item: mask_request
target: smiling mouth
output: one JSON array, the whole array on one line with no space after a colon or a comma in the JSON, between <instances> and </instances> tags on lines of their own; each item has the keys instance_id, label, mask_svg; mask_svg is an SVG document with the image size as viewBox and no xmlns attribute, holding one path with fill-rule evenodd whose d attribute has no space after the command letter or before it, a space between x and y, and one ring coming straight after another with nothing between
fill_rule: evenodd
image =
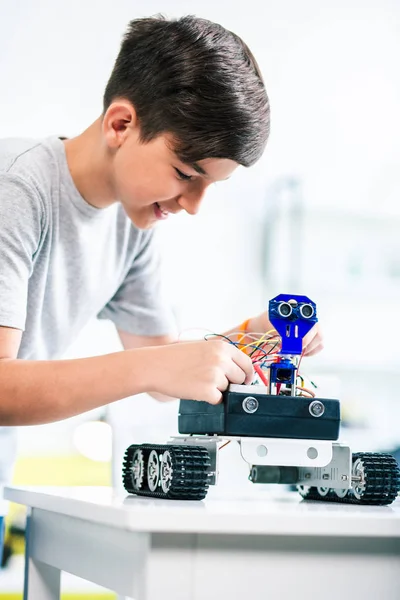
<instances>
[{"instance_id":1,"label":"smiling mouth","mask_svg":"<svg viewBox=\"0 0 400 600\"><path fill-rule=\"evenodd\" d=\"M159 204L156 201L154 204L154 210L156 218L160 220L164 220L168 218L169 214L169 212L161 208Z\"/></svg>"}]
</instances>

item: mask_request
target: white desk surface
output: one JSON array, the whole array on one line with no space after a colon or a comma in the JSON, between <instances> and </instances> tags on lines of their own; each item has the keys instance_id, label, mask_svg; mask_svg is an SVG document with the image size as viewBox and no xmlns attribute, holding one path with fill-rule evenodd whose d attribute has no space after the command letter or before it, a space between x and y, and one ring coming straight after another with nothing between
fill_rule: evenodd
<instances>
[{"instance_id":1,"label":"white desk surface","mask_svg":"<svg viewBox=\"0 0 400 600\"><path fill-rule=\"evenodd\" d=\"M400 538L400 498L389 506L361 506L305 501L295 492L281 491L279 497L259 488L252 492L236 493L211 488L205 501L176 501L117 495L108 487L22 487L14 486L5 488L5 499L23 505L135 532L159 532L298 536L332 536Z\"/></svg>"}]
</instances>

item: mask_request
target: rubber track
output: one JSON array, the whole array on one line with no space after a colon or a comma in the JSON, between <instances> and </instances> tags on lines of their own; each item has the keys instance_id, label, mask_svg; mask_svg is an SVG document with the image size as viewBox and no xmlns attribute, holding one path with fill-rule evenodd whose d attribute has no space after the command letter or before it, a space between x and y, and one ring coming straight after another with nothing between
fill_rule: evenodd
<instances>
[{"instance_id":1,"label":"rubber track","mask_svg":"<svg viewBox=\"0 0 400 600\"><path fill-rule=\"evenodd\" d=\"M346 504L383 505L391 504L396 498L400 489L400 470L395 458L389 454L377 453L354 453L352 459L354 463L359 457L364 463L367 488L361 499L357 499L351 489L345 498L339 498L331 488L326 496L321 496L318 492L316 487L311 487L307 494L303 496L304 499L309 500L342 503Z\"/></svg>"},{"instance_id":2,"label":"rubber track","mask_svg":"<svg viewBox=\"0 0 400 600\"><path fill-rule=\"evenodd\" d=\"M210 457L206 448L199 446L141 444L143 445L132 445L126 450L123 465L123 482L125 490L129 493L142 496L166 499L197 500L205 499L209 485L208 471L210 464ZM151 491L147 484L147 461L152 449L160 455L167 450L171 453L173 475L170 489L167 493L163 492L161 486L157 486L157 491ZM142 489L134 490L132 484L131 472L133 455L136 449L141 449L144 455L145 467Z\"/></svg>"}]
</instances>

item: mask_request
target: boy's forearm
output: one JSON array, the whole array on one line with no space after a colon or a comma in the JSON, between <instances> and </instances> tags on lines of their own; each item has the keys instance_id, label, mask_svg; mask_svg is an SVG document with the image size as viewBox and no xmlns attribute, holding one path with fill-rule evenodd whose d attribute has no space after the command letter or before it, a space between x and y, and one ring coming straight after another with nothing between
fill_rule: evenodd
<instances>
[{"instance_id":1,"label":"boy's forearm","mask_svg":"<svg viewBox=\"0 0 400 600\"><path fill-rule=\"evenodd\" d=\"M89 358L53 361L0 360L0 425L28 425L41 424L68 418L135 394L149 390L149 357L145 357L149 349L137 349Z\"/></svg>"}]
</instances>

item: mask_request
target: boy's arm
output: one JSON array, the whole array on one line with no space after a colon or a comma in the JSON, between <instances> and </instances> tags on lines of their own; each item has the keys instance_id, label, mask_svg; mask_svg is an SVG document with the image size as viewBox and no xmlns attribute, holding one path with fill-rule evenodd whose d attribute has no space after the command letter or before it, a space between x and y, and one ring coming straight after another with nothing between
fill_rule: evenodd
<instances>
[{"instance_id":1,"label":"boy's arm","mask_svg":"<svg viewBox=\"0 0 400 600\"><path fill-rule=\"evenodd\" d=\"M17 359L22 334L20 330L0 326L0 425L31 425L51 422L70 417L136 394L153 391L165 396L191 398L215 404L221 401L222 393L229 383L249 383L252 378L252 367L250 359L234 347L222 342L210 344L204 341L144 347L89 358L47 361L32 361Z\"/></svg>"},{"instance_id":2,"label":"boy's arm","mask_svg":"<svg viewBox=\"0 0 400 600\"><path fill-rule=\"evenodd\" d=\"M50 422L70 417L108 403L142 391L146 386L140 359L132 360L132 356L123 352L85 359L49 361L32 361L16 359L22 336L21 330L0 326L0 425L27 425Z\"/></svg>"},{"instance_id":3,"label":"boy's arm","mask_svg":"<svg viewBox=\"0 0 400 600\"><path fill-rule=\"evenodd\" d=\"M178 342L177 337L171 336L139 336L122 331L118 329L118 334L124 349L129 350L137 348L152 346L162 346ZM165 402L176 400L176 397L169 396L152 391L148 393L158 401Z\"/></svg>"}]
</instances>

